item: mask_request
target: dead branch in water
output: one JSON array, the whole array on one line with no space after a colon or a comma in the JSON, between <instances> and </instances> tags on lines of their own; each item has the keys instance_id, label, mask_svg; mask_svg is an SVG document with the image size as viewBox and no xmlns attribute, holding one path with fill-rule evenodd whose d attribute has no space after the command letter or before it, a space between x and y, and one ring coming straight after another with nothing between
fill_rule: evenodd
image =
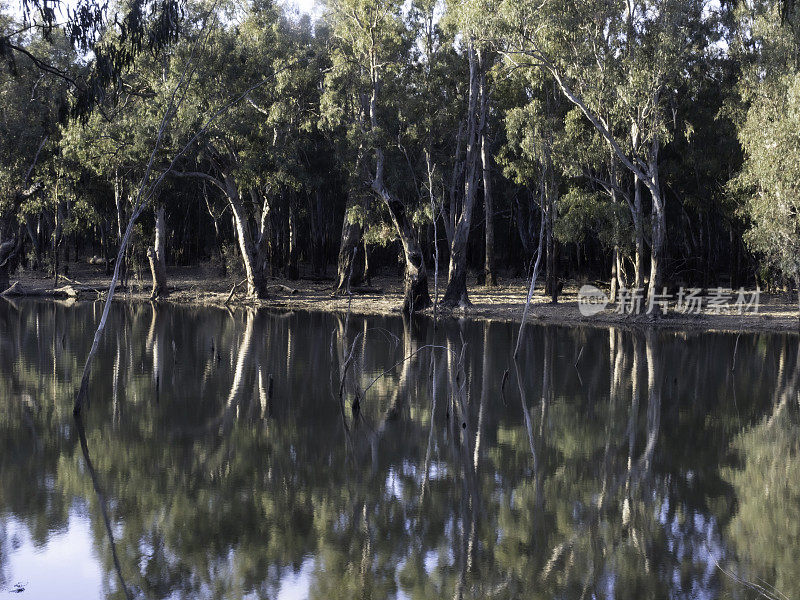
<instances>
[{"instance_id":1,"label":"dead branch in water","mask_svg":"<svg viewBox=\"0 0 800 600\"><path fill-rule=\"evenodd\" d=\"M246 284L246 279L234 284L231 289L231 290L224 303L227 306L231 301L237 289L243 285L245 282Z\"/></svg>"},{"instance_id":2,"label":"dead branch in water","mask_svg":"<svg viewBox=\"0 0 800 600\"><path fill-rule=\"evenodd\" d=\"M110 520L107 511L105 497L100 486L99 479L90 458L88 445L83 424L78 415L75 420L79 436L79 440L86 467L90 475L97 498L101 513L109 540L110 547L115 570L124 593L127 600L133 600L133 596L128 588L122 573L121 565L119 560Z\"/></svg>"},{"instance_id":3,"label":"dead branch in water","mask_svg":"<svg viewBox=\"0 0 800 600\"><path fill-rule=\"evenodd\" d=\"M522 339L527 315L534 290L540 267L543 248L543 242L545 230L545 218L543 213L540 229L539 240L536 259L529 289L527 296L519 331L517 341L514 352L514 358L516 359L518 355Z\"/></svg>"}]
</instances>

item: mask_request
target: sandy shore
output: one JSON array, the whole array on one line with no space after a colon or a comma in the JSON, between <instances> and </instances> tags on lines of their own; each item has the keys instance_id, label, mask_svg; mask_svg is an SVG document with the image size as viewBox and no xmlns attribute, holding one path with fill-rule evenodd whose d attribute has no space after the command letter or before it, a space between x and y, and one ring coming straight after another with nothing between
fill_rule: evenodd
<instances>
[{"instance_id":1,"label":"sandy shore","mask_svg":"<svg viewBox=\"0 0 800 600\"><path fill-rule=\"evenodd\" d=\"M527 321L551 324L599 326L652 326L684 330L740 332L745 331L800 331L796 300L785 294L761 294L758 312L745 314L724 310L718 314L705 308L700 314L686 314L672 311L658 318L647 315L634 316L618 313L611 307L593 316L585 316L579 311L577 298L578 282L566 285L558 304L554 305L538 290L533 297ZM395 277L374 277L371 284L381 292L344 297L332 295L333 281L304 279L294 280L275 279L270 281L270 297L251 305L283 309L313 310L359 314L399 314L402 301L401 281ZM498 287L488 288L478 285L469 285L469 295L473 305L469 308L437 313L440 318L463 318L521 322L528 283L522 279L503 279ZM234 284L239 282L235 277L222 278L209 269L201 267L173 267L168 270L170 294L166 302L205 305L225 305ZM99 266L76 264L70 266L70 279L60 281L58 285L71 285L79 294L66 301L103 300L110 280ZM24 271L11 278L23 291L36 295L53 288L53 279L35 271ZM148 301L151 282L133 278L128 289L117 290L114 298L120 301ZM246 303L242 293L244 286L240 286L230 301L230 305ZM441 281L439 293L441 297L445 281ZM431 280L431 296L435 292ZM434 315L429 309L425 314Z\"/></svg>"}]
</instances>

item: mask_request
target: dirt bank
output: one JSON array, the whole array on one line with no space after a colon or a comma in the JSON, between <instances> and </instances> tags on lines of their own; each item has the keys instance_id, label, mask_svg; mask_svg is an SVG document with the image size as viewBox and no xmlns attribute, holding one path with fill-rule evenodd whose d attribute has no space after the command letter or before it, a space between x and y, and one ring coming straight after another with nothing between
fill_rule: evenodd
<instances>
[{"instance_id":1,"label":"dirt bank","mask_svg":"<svg viewBox=\"0 0 800 600\"><path fill-rule=\"evenodd\" d=\"M784 294L770 295L762 293L758 312L739 315L734 311L722 311L719 315L705 309L699 314L685 314L672 311L659 318L618 314L612 307L590 317L580 314L577 301L578 283L566 285L558 305L553 305L538 290L532 301L527 321L552 324L600 326L655 326L680 330L737 332L746 331L799 331L796 300ZM355 314L399 314L402 294L401 281L395 277L375 277L371 284L381 292L355 295L350 297L332 296L333 281L305 279L293 280L275 279L270 282L270 297L255 304L265 307L340 312L349 310ZM494 289L472 284L468 290L473 307L439 314L440 318L466 318L521 322L528 282L521 279L505 279ZM175 267L168 270L170 293L167 302L206 305L225 305L237 278L221 278L211 270L201 267ZM104 298L110 279L101 268L93 265L73 264L70 268L70 279L60 279L59 286L69 285L78 296L67 301L98 300ZM53 289L53 280L38 272L24 271L11 278L26 293L37 295ZM118 290L114 298L123 301L148 301L150 289L150 281L133 279L127 289ZM244 304L241 285L231 299L228 305ZM439 295L443 292L444 282L440 282ZM435 292L431 281L431 296Z\"/></svg>"}]
</instances>

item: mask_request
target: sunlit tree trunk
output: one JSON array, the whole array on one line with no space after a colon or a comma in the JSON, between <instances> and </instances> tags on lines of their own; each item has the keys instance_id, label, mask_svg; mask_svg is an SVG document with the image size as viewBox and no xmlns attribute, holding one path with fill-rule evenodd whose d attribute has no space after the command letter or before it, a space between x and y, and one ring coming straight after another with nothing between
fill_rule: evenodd
<instances>
[{"instance_id":1,"label":"sunlit tree trunk","mask_svg":"<svg viewBox=\"0 0 800 600\"><path fill-rule=\"evenodd\" d=\"M257 299L266 297L266 289L270 235L269 219L270 205L266 195L262 198L257 190L250 188L251 199L257 210L258 236L254 242L251 232L250 218L240 195L238 184L231 168L220 168L220 176L216 177L206 173L196 172L171 172L177 177L199 177L211 182L225 194L232 212L232 222L239 248L245 272L248 298Z\"/></svg>"},{"instance_id":2,"label":"sunlit tree trunk","mask_svg":"<svg viewBox=\"0 0 800 600\"><path fill-rule=\"evenodd\" d=\"M616 302L618 287L618 279L619 257L620 249L618 244L615 244L613 249L612 256L610 287L610 302L612 303Z\"/></svg>"},{"instance_id":3,"label":"sunlit tree trunk","mask_svg":"<svg viewBox=\"0 0 800 600\"><path fill-rule=\"evenodd\" d=\"M245 268L248 298L262 298L266 296L265 283L265 276L263 265L258 264L256 248L251 236L247 213L241 200L237 184L232 174L225 172L223 176L223 188L227 197L233 213L234 225L242 259Z\"/></svg>"},{"instance_id":4,"label":"sunlit tree trunk","mask_svg":"<svg viewBox=\"0 0 800 600\"><path fill-rule=\"evenodd\" d=\"M123 181L117 170L115 169L113 182L114 198L116 213L117 228L116 232L117 242L117 246L121 245L124 235L125 224L124 203L124 198ZM120 278L124 285L127 281L126 263L123 259L123 264L121 264L119 269L120 273Z\"/></svg>"},{"instance_id":5,"label":"sunlit tree trunk","mask_svg":"<svg viewBox=\"0 0 800 600\"><path fill-rule=\"evenodd\" d=\"M450 308L470 306L466 285L467 269L467 248L472 221L473 210L477 195L480 148L486 108L485 95L485 77L482 72L481 58L470 39L468 48L469 70L470 80L467 113L467 140L465 164L464 195L460 214L454 230L451 243L448 282L441 304Z\"/></svg>"},{"instance_id":6,"label":"sunlit tree trunk","mask_svg":"<svg viewBox=\"0 0 800 600\"><path fill-rule=\"evenodd\" d=\"M63 241L63 224L65 217L65 210L62 200L57 200L55 212L55 225L53 233L52 247L53 257L53 267L54 287L58 287L58 281L60 270L59 251ZM55 191L56 197L58 193L57 186Z\"/></svg>"},{"instance_id":7,"label":"sunlit tree trunk","mask_svg":"<svg viewBox=\"0 0 800 600\"><path fill-rule=\"evenodd\" d=\"M156 208L155 233L154 245L146 250L150 266L152 278L152 285L151 300L168 295L167 283L165 245L166 230L165 219L165 209L162 203Z\"/></svg>"},{"instance_id":8,"label":"sunlit tree trunk","mask_svg":"<svg viewBox=\"0 0 800 600\"><path fill-rule=\"evenodd\" d=\"M652 178L651 188L652 204L651 268L648 297L653 299L657 293L662 293L663 277L663 266L662 262L665 243L666 225L664 202L660 185L658 161L659 143L656 138L653 143L648 159L648 169ZM659 305L655 304L652 311L657 314L660 310Z\"/></svg>"},{"instance_id":9,"label":"sunlit tree trunk","mask_svg":"<svg viewBox=\"0 0 800 600\"><path fill-rule=\"evenodd\" d=\"M272 252L272 228L271 209L269 193L269 188L263 194L256 188L251 188L250 192L253 206L258 210L257 217L258 222L256 234L257 236L254 242L254 259L256 271L264 285L271 270Z\"/></svg>"},{"instance_id":10,"label":"sunlit tree trunk","mask_svg":"<svg viewBox=\"0 0 800 600\"><path fill-rule=\"evenodd\" d=\"M644 228L642 202L642 182L637 173L634 173L634 193L632 207L632 218L634 226L634 240L635 244L634 255L634 271L633 288L639 290L644 289L643 268L644 240ZM635 151L639 146L639 135L637 126L633 124L632 131L632 144Z\"/></svg>"}]
</instances>

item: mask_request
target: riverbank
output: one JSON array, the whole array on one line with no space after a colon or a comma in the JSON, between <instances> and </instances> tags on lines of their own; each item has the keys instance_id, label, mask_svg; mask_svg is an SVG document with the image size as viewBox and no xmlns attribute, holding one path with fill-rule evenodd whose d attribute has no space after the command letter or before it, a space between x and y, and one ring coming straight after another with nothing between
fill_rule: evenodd
<instances>
[{"instance_id":1,"label":"riverbank","mask_svg":"<svg viewBox=\"0 0 800 600\"><path fill-rule=\"evenodd\" d=\"M373 290L348 297L332 295L333 280L306 279L290 280L277 278L270 281L269 298L258 302L245 301L242 284L231 293L234 285L240 281L232 277L221 277L212 269L201 267L175 267L168 269L170 292L167 302L198 305L231 306L244 304L281 309L314 310L370 315L399 314L402 301L402 281L397 277L375 277L372 281ZM613 305L592 316L582 315L578 303L578 282L569 282L564 288L558 304L552 305L540 289L534 294L527 321L547 324L601 326L655 326L679 330L743 332L748 331L800 331L796 301L785 294L760 294L758 311L739 313L733 309L714 310L704 307L698 315L671 311L658 318L647 315L634 316L618 313ZM473 284L468 287L472 307L437 313L442 318L461 318L521 322L529 282L520 278L508 279L503 278L498 287L490 288ZM104 299L110 280L99 266L70 264L70 277L59 281L63 291L58 294L67 302ZM23 271L11 278L24 295L52 297L53 279L40 272ZM114 298L121 301L149 301L150 280L133 278L127 289L119 289ZM447 281L440 281L440 297ZM735 301L736 293L732 292L730 301ZM431 281L431 296L435 292Z\"/></svg>"}]
</instances>

